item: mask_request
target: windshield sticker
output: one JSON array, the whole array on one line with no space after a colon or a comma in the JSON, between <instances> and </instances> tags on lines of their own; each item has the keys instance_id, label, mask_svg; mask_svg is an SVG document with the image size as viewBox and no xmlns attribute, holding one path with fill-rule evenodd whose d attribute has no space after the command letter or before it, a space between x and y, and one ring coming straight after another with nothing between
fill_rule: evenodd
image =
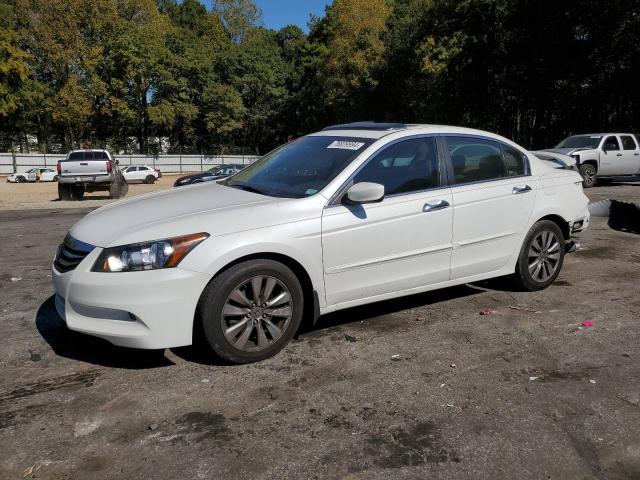
<instances>
[{"instance_id":1,"label":"windshield sticker","mask_svg":"<svg viewBox=\"0 0 640 480\"><path fill-rule=\"evenodd\" d=\"M305 195L308 196L314 195L319 190L315 189L308 189L305 191Z\"/></svg>"},{"instance_id":2,"label":"windshield sticker","mask_svg":"<svg viewBox=\"0 0 640 480\"><path fill-rule=\"evenodd\" d=\"M336 140L326 147L329 149L336 149L353 150L355 151L360 149L366 143L352 141Z\"/></svg>"}]
</instances>

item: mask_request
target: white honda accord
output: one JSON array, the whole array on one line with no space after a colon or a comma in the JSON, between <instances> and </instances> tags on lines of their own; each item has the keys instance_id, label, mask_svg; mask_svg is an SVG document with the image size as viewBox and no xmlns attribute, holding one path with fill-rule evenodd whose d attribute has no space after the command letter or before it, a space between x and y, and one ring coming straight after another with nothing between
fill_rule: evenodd
<instances>
[{"instance_id":1,"label":"white honda accord","mask_svg":"<svg viewBox=\"0 0 640 480\"><path fill-rule=\"evenodd\" d=\"M247 363L273 356L286 345L304 320L315 321L319 315L349 307L509 274L524 290L540 290L551 284L560 272L565 254L572 249L571 235L588 227L589 216L579 174L557 158L539 157L501 136L477 130L446 126L358 123L331 127L286 144L235 175L223 180L129 198L95 210L73 226L58 250L52 267L57 309L70 329L101 337L117 345L149 349L184 346L201 337L217 354L231 362Z\"/></svg>"}]
</instances>

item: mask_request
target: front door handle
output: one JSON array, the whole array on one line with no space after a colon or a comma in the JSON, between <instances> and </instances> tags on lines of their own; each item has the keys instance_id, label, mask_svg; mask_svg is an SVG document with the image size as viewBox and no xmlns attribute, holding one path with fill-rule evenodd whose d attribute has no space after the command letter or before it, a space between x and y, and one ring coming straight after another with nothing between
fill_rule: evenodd
<instances>
[{"instance_id":1,"label":"front door handle","mask_svg":"<svg viewBox=\"0 0 640 480\"><path fill-rule=\"evenodd\" d=\"M528 192L532 190L530 186L528 185L523 185L519 186L514 186L512 190L512 193L515 194L520 194Z\"/></svg>"},{"instance_id":2,"label":"front door handle","mask_svg":"<svg viewBox=\"0 0 640 480\"><path fill-rule=\"evenodd\" d=\"M429 212L443 209L449 207L450 205L447 201L443 200L436 200L438 201L431 202L427 202L423 207L423 212Z\"/></svg>"}]
</instances>

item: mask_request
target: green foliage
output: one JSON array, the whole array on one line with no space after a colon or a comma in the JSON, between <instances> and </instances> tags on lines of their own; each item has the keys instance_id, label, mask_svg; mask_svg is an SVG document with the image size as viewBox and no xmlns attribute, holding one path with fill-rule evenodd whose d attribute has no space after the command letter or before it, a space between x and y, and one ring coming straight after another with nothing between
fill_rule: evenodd
<instances>
[{"instance_id":1,"label":"green foliage","mask_svg":"<svg viewBox=\"0 0 640 480\"><path fill-rule=\"evenodd\" d=\"M496 131L532 147L549 146L568 133L609 130L640 130L640 13L640 0L575 2L515 2L503 0L334 0L323 16L311 19L309 35L294 25L275 31L262 27L262 11L250 0L214 0L210 11L197 0L0 0L0 151L15 145L26 148L26 135L36 135L41 148L64 150L82 145L107 146L116 150L157 151L159 137L168 138L171 151L210 152L241 147L260 152L330 123L369 119L466 125Z\"/></svg>"}]
</instances>

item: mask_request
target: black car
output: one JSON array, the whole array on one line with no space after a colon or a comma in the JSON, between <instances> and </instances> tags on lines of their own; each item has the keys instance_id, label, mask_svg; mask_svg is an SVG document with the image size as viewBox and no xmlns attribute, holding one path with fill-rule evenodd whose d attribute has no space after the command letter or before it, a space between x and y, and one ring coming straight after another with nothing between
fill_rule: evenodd
<instances>
[{"instance_id":1,"label":"black car","mask_svg":"<svg viewBox=\"0 0 640 480\"><path fill-rule=\"evenodd\" d=\"M178 178L173 185L176 187L212 181L230 176L242 170L247 165L237 164L226 164L214 167L202 173L185 176Z\"/></svg>"}]
</instances>

